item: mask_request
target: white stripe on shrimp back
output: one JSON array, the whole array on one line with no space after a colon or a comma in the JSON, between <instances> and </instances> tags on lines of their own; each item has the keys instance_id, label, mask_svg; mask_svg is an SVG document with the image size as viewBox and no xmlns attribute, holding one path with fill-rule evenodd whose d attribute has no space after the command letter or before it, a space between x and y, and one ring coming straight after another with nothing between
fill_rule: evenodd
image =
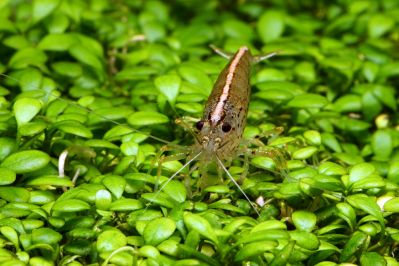
<instances>
[{"instance_id":1,"label":"white stripe on shrimp back","mask_svg":"<svg viewBox=\"0 0 399 266\"><path fill-rule=\"evenodd\" d=\"M222 94L221 94L218 102L212 114L211 115L211 119L212 123L216 124L221 118L222 117L225 101L227 100L231 86L234 76L234 74L241 59L248 50L248 48L244 46L240 48L232 62L229 68L228 73L226 78L226 82L223 88Z\"/></svg>"}]
</instances>

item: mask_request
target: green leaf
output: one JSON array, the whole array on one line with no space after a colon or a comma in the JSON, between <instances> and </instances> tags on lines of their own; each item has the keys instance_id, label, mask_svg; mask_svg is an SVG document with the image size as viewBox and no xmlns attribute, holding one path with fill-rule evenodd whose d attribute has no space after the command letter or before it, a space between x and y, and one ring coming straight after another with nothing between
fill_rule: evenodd
<instances>
[{"instance_id":1,"label":"green leaf","mask_svg":"<svg viewBox=\"0 0 399 266\"><path fill-rule=\"evenodd\" d=\"M19 69L25 68L29 66L29 65L41 67L47 60L47 55L42 51L36 48L28 47L23 49L19 50L14 54L13 55L8 64L10 68Z\"/></svg>"},{"instance_id":2,"label":"green leaf","mask_svg":"<svg viewBox=\"0 0 399 266\"><path fill-rule=\"evenodd\" d=\"M4 40L4 44L12 48L17 50L25 48L29 46L29 43L25 37L20 35L14 35L10 37L9 37Z\"/></svg>"},{"instance_id":3,"label":"green leaf","mask_svg":"<svg viewBox=\"0 0 399 266\"><path fill-rule=\"evenodd\" d=\"M53 265L53 263L42 257L37 256L35 257L30 258L29 262L30 266L49 266ZM49 252L54 252L54 250L50 245L44 244L40 244L36 245L32 245L29 249L35 249L33 248L41 249L45 250Z\"/></svg>"},{"instance_id":4,"label":"green leaf","mask_svg":"<svg viewBox=\"0 0 399 266\"><path fill-rule=\"evenodd\" d=\"M168 239L164 241L157 246L157 249L163 253L171 256L176 257L178 256L179 252L178 246L179 242L175 240L169 239Z\"/></svg>"},{"instance_id":5,"label":"green leaf","mask_svg":"<svg viewBox=\"0 0 399 266\"><path fill-rule=\"evenodd\" d=\"M352 189L354 190L359 189L371 189L382 188L386 186L386 183L382 177L378 176L372 176L365 178L353 183Z\"/></svg>"},{"instance_id":6,"label":"green leaf","mask_svg":"<svg viewBox=\"0 0 399 266\"><path fill-rule=\"evenodd\" d=\"M127 245L127 239L126 237L122 232L117 229L110 229L112 230L107 230L99 234L96 245L97 252L102 253L107 252L111 252L117 249Z\"/></svg>"},{"instance_id":7,"label":"green leaf","mask_svg":"<svg viewBox=\"0 0 399 266\"><path fill-rule=\"evenodd\" d=\"M218 193L222 194L229 193L230 191L229 187L226 185L216 185L214 186L209 186L204 189L204 192L213 193Z\"/></svg>"},{"instance_id":8,"label":"green leaf","mask_svg":"<svg viewBox=\"0 0 399 266\"><path fill-rule=\"evenodd\" d=\"M32 12L32 18L34 23L36 23L46 17L53 12L58 5L59 4L59 0L35 0L33 1Z\"/></svg>"},{"instance_id":9,"label":"green leaf","mask_svg":"<svg viewBox=\"0 0 399 266\"><path fill-rule=\"evenodd\" d=\"M128 66L124 68L119 72L117 74L115 77L116 80L140 80L144 79L144 80L148 79L148 75L152 75L157 73L157 69L153 67L144 66L136 67L132 66Z\"/></svg>"},{"instance_id":10,"label":"green leaf","mask_svg":"<svg viewBox=\"0 0 399 266\"><path fill-rule=\"evenodd\" d=\"M377 129L372 136L372 148L376 157L380 160L384 160L385 161L389 160L391 154L393 150L393 139L390 133L390 131L383 129Z\"/></svg>"},{"instance_id":11,"label":"green leaf","mask_svg":"<svg viewBox=\"0 0 399 266\"><path fill-rule=\"evenodd\" d=\"M40 169L46 166L50 162L50 158L48 154L38 150L29 150L27 151L23 151L17 152L12 154L3 161L0 165L1 167L10 169L11 170L18 174L32 172Z\"/></svg>"},{"instance_id":12,"label":"green leaf","mask_svg":"<svg viewBox=\"0 0 399 266\"><path fill-rule=\"evenodd\" d=\"M339 98L334 102L334 109L338 112L344 113L351 112L358 112L363 109L362 108L362 100L360 96L352 94L346 94Z\"/></svg>"},{"instance_id":13,"label":"green leaf","mask_svg":"<svg viewBox=\"0 0 399 266\"><path fill-rule=\"evenodd\" d=\"M287 80L288 78L287 74L284 72L278 69L274 68L265 68L256 73L256 77L258 82L283 82ZM281 93L280 96L282 96Z\"/></svg>"},{"instance_id":14,"label":"green leaf","mask_svg":"<svg viewBox=\"0 0 399 266\"><path fill-rule=\"evenodd\" d=\"M19 250L19 242L18 235L14 228L13 228L9 226L2 226L0 229L0 233L4 236L14 245L17 250Z\"/></svg>"},{"instance_id":15,"label":"green leaf","mask_svg":"<svg viewBox=\"0 0 399 266\"><path fill-rule=\"evenodd\" d=\"M128 117L128 122L130 125L137 126L143 126L148 125L161 124L169 122L169 118L167 116L160 113L156 112L138 111L140 112L136 112Z\"/></svg>"},{"instance_id":16,"label":"green leaf","mask_svg":"<svg viewBox=\"0 0 399 266\"><path fill-rule=\"evenodd\" d=\"M381 255L376 252L366 252L364 253L363 253L360 259L361 266L362 265L366 265L381 266L386 266L387 264L387 263L382 255Z\"/></svg>"},{"instance_id":17,"label":"green leaf","mask_svg":"<svg viewBox=\"0 0 399 266\"><path fill-rule=\"evenodd\" d=\"M285 245L282 250L279 251L269 265L272 266L287 265L288 260L289 260L295 246L295 242L293 241L291 241ZM319 266L321 266L320 264Z\"/></svg>"},{"instance_id":18,"label":"green leaf","mask_svg":"<svg viewBox=\"0 0 399 266\"><path fill-rule=\"evenodd\" d=\"M155 259L160 256L160 255L159 251L155 247L147 245L143 245L139 250L139 255L142 256L149 258L151 258Z\"/></svg>"},{"instance_id":19,"label":"green leaf","mask_svg":"<svg viewBox=\"0 0 399 266\"><path fill-rule=\"evenodd\" d=\"M47 176L43 176L31 179L26 182L27 185L34 186L47 186L66 187L70 187L74 186L73 182L67 178L62 178L58 176L53 175L49 175Z\"/></svg>"},{"instance_id":20,"label":"green leaf","mask_svg":"<svg viewBox=\"0 0 399 266\"><path fill-rule=\"evenodd\" d=\"M159 244L170 237L174 232L176 228L176 223L172 220L168 218L158 218L148 223L144 230L143 235L146 244L155 246Z\"/></svg>"},{"instance_id":21,"label":"green leaf","mask_svg":"<svg viewBox=\"0 0 399 266\"><path fill-rule=\"evenodd\" d=\"M395 20L392 18L387 15L389 14L374 14L368 22L368 33L371 38L376 38L380 37L390 30L395 24Z\"/></svg>"},{"instance_id":22,"label":"green leaf","mask_svg":"<svg viewBox=\"0 0 399 266\"><path fill-rule=\"evenodd\" d=\"M0 161L2 161L14 151L15 147L16 144L14 139L6 137L0 137Z\"/></svg>"},{"instance_id":23,"label":"green leaf","mask_svg":"<svg viewBox=\"0 0 399 266\"><path fill-rule=\"evenodd\" d=\"M296 95L292 100L287 103L288 108L289 107L298 108L321 108L328 104L328 100L324 97L320 95L316 94L307 93L307 94Z\"/></svg>"},{"instance_id":24,"label":"green leaf","mask_svg":"<svg viewBox=\"0 0 399 266\"><path fill-rule=\"evenodd\" d=\"M349 174L349 181L352 183L356 182L365 178L366 178L371 175L375 172L375 168L372 164L366 163L359 163L361 164L357 164L350 169Z\"/></svg>"},{"instance_id":25,"label":"green leaf","mask_svg":"<svg viewBox=\"0 0 399 266\"><path fill-rule=\"evenodd\" d=\"M267 229L268 226L263 226L261 227L251 231L250 234L246 234L239 239L235 245L239 245L247 243L263 241L272 241L270 240L277 241L288 240L291 238L290 237L286 229L287 228L281 229ZM277 225L276 228L278 228ZM272 228L274 227L269 227Z\"/></svg>"},{"instance_id":26,"label":"green leaf","mask_svg":"<svg viewBox=\"0 0 399 266\"><path fill-rule=\"evenodd\" d=\"M264 43L269 43L280 38L285 28L284 14L280 11L276 10L268 10L263 13L259 19L257 25L257 30L260 37Z\"/></svg>"},{"instance_id":27,"label":"green leaf","mask_svg":"<svg viewBox=\"0 0 399 266\"><path fill-rule=\"evenodd\" d=\"M91 253L90 252L92 249L92 245L91 241L84 239L89 237L85 236L86 235L81 236L77 235L76 238L78 238L79 239L72 240L67 244L63 247L65 251L66 252L70 254L82 256L86 256ZM71 237L75 237L71 234Z\"/></svg>"},{"instance_id":28,"label":"green leaf","mask_svg":"<svg viewBox=\"0 0 399 266\"><path fill-rule=\"evenodd\" d=\"M173 208L175 206L175 202L172 201L169 196L162 192L158 192L160 193L144 193L140 196L145 199L147 199L146 200L156 204L159 205L169 208Z\"/></svg>"},{"instance_id":29,"label":"green leaf","mask_svg":"<svg viewBox=\"0 0 399 266\"><path fill-rule=\"evenodd\" d=\"M251 164L252 164L259 168L269 170L274 170L276 166L275 167L275 163L272 158L266 157L255 157L251 160Z\"/></svg>"},{"instance_id":30,"label":"green leaf","mask_svg":"<svg viewBox=\"0 0 399 266\"><path fill-rule=\"evenodd\" d=\"M30 194L28 190L24 188L14 187L0 187L0 198L4 199L5 201L12 202L28 202L30 197Z\"/></svg>"},{"instance_id":31,"label":"green leaf","mask_svg":"<svg viewBox=\"0 0 399 266\"><path fill-rule=\"evenodd\" d=\"M317 221L317 218L315 214L307 211L295 211L292 215L292 220L295 226L298 230L310 232L314 229Z\"/></svg>"},{"instance_id":32,"label":"green leaf","mask_svg":"<svg viewBox=\"0 0 399 266\"><path fill-rule=\"evenodd\" d=\"M25 124L35 117L38 114L42 107L42 105L40 101L36 99L30 98L22 98L17 100L14 104L13 108L15 116L16 119L19 126Z\"/></svg>"},{"instance_id":33,"label":"green leaf","mask_svg":"<svg viewBox=\"0 0 399 266\"><path fill-rule=\"evenodd\" d=\"M370 82L374 82L374 81L376 78L379 71L379 65L375 64L376 63L369 61L365 61L367 62L364 62L363 68L362 70L363 74L369 83Z\"/></svg>"},{"instance_id":34,"label":"green leaf","mask_svg":"<svg viewBox=\"0 0 399 266\"><path fill-rule=\"evenodd\" d=\"M210 92L212 87L212 83L210 79L203 70L197 68L189 65L181 65L178 70L179 73L183 79L194 85L198 87L198 91L195 92L197 93L201 93L207 96L208 96Z\"/></svg>"},{"instance_id":35,"label":"green leaf","mask_svg":"<svg viewBox=\"0 0 399 266\"><path fill-rule=\"evenodd\" d=\"M20 126L18 130L22 137L23 136L33 136L38 134L42 132L46 129L48 125L45 122L41 121L37 121L33 122L29 122L24 124Z\"/></svg>"},{"instance_id":36,"label":"green leaf","mask_svg":"<svg viewBox=\"0 0 399 266\"><path fill-rule=\"evenodd\" d=\"M174 103L179 92L180 87L181 83L181 78L177 75L169 74L171 75L165 75L157 77L154 82L158 90L167 98L170 103Z\"/></svg>"},{"instance_id":37,"label":"green leaf","mask_svg":"<svg viewBox=\"0 0 399 266\"><path fill-rule=\"evenodd\" d=\"M6 17L2 16L4 17L0 17L0 31L12 32L13 33L17 32L16 28L16 24L12 22ZM9 0L4 1L0 2L0 5L5 5L9 4L6 2Z\"/></svg>"},{"instance_id":38,"label":"green leaf","mask_svg":"<svg viewBox=\"0 0 399 266\"><path fill-rule=\"evenodd\" d=\"M368 121L372 119L380 113L383 107L379 100L377 99L371 91L367 91L369 92L364 93L362 97L362 105L363 113L365 117L365 121L366 119Z\"/></svg>"},{"instance_id":39,"label":"green leaf","mask_svg":"<svg viewBox=\"0 0 399 266\"><path fill-rule=\"evenodd\" d=\"M203 106L201 104L197 103L177 103L175 106L175 107L184 111L188 113L192 113L195 114L201 113L203 109Z\"/></svg>"},{"instance_id":40,"label":"green leaf","mask_svg":"<svg viewBox=\"0 0 399 266\"><path fill-rule=\"evenodd\" d=\"M51 65L54 70L55 71L60 74L63 75L73 78L77 78L81 76L83 71L82 65L77 63L58 61L60 62L56 62Z\"/></svg>"},{"instance_id":41,"label":"green leaf","mask_svg":"<svg viewBox=\"0 0 399 266\"><path fill-rule=\"evenodd\" d=\"M378 99L380 101L386 106L390 108L395 111L397 110L397 106L395 94L396 92L394 88L387 86L378 85L374 85L372 91L373 93Z\"/></svg>"},{"instance_id":42,"label":"green leaf","mask_svg":"<svg viewBox=\"0 0 399 266\"><path fill-rule=\"evenodd\" d=\"M337 176L345 175L347 172L345 168L340 165L337 164L332 162L324 162L320 164L318 168L320 174L329 175L339 175Z\"/></svg>"},{"instance_id":43,"label":"green leaf","mask_svg":"<svg viewBox=\"0 0 399 266\"><path fill-rule=\"evenodd\" d=\"M352 165L354 165L359 164L364 162L362 161L364 161L362 157L357 155L353 155L348 153L335 153L334 156L335 157L340 160L347 164Z\"/></svg>"},{"instance_id":44,"label":"green leaf","mask_svg":"<svg viewBox=\"0 0 399 266\"><path fill-rule=\"evenodd\" d=\"M259 92L255 94L256 96L256 97L267 100L276 101L286 101L290 100L295 96L290 92L285 90L277 89L267 89L269 90Z\"/></svg>"},{"instance_id":45,"label":"green leaf","mask_svg":"<svg viewBox=\"0 0 399 266\"><path fill-rule=\"evenodd\" d=\"M396 183L397 185L399 182L399 161L395 161L390 164L388 172L388 179Z\"/></svg>"},{"instance_id":46,"label":"green leaf","mask_svg":"<svg viewBox=\"0 0 399 266\"><path fill-rule=\"evenodd\" d=\"M356 215L355 211L352 207L352 206L347 203L339 203L335 206L338 210L338 216L345 220L347 222L351 229L352 230L355 228L356 224Z\"/></svg>"},{"instance_id":47,"label":"green leaf","mask_svg":"<svg viewBox=\"0 0 399 266\"><path fill-rule=\"evenodd\" d=\"M68 50L71 46L79 41L76 37L75 35L71 34L61 33L63 34L51 34L47 35L42 39L38 45L39 48L43 50L56 51L68 51ZM66 64L73 65L73 63L67 62L58 62L57 64L63 63Z\"/></svg>"},{"instance_id":48,"label":"green leaf","mask_svg":"<svg viewBox=\"0 0 399 266\"><path fill-rule=\"evenodd\" d=\"M104 148L118 150L119 148L118 146L108 141L99 139L90 139L85 142L85 146L93 148Z\"/></svg>"},{"instance_id":49,"label":"green leaf","mask_svg":"<svg viewBox=\"0 0 399 266\"><path fill-rule=\"evenodd\" d=\"M77 121L71 120L66 120L58 122L54 123L54 127L55 127L62 131L66 133L85 138L89 138L87 139L93 138L93 135L90 129L84 126L84 125Z\"/></svg>"},{"instance_id":50,"label":"green leaf","mask_svg":"<svg viewBox=\"0 0 399 266\"><path fill-rule=\"evenodd\" d=\"M322 139L322 143L329 148L336 152L341 152L342 150L341 146L336 137L332 134L327 132L323 132L321 135Z\"/></svg>"},{"instance_id":51,"label":"green leaf","mask_svg":"<svg viewBox=\"0 0 399 266\"><path fill-rule=\"evenodd\" d=\"M201 235L215 243L217 246L219 242L211 225L206 219L196 214L188 213L189 212L185 213L183 218L184 222L186 225L190 230L194 230L200 234Z\"/></svg>"},{"instance_id":52,"label":"green leaf","mask_svg":"<svg viewBox=\"0 0 399 266\"><path fill-rule=\"evenodd\" d=\"M341 181L335 177L320 174L313 177L312 180L306 182L310 182L310 186L314 188L317 188L322 190L337 191L343 191L344 187Z\"/></svg>"},{"instance_id":53,"label":"green leaf","mask_svg":"<svg viewBox=\"0 0 399 266\"><path fill-rule=\"evenodd\" d=\"M67 29L70 24L68 17L68 16L62 13L58 12L54 12L48 19L46 25L45 25L49 32L53 34L57 34L62 33Z\"/></svg>"},{"instance_id":54,"label":"green leaf","mask_svg":"<svg viewBox=\"0 0 399 266\"><path fill-rule=\"evenodd\" d=\"M369 197L363 194L354 194L356 195L351 195L347 197L347 199L348 203L356 208L360 209L369 214L373 216L380 222L381 226L385 226L384 220L381 209L380 208L377 204L376 201Z\"/></svg>"},{"instance_id":55,"label":"green leaf","mask_svg":"<svg viewBox=\"0 0 399 266\"><path fill-rule=\"evenodd\" d=\"M275 241L260 241L258 242L250 243L246 245L237 252L234 258L235 261L241 261L249 258L254 256L262 254L266 252L271 252L276 248L277 244Z\"/></svg>"},{"instance_id":56,"label":"green leaf","mask_svg":"<svg viewBox=\"0 0 399 266\"><path fill-rule=\"evenodd\" d=\"M384 211L397 213L398 211L399 213L399 198L395 197L387 201L384 205Z\"/></svg>"},{"instance_id":57,"label":"green leaf","mask_svg":"<svg viewBox=\"0 0 399 266\"><path fill-rule=\"evenodd\" d=\"M175 180L171 180L163 189L163 192L169 196L171 198L180 203L182 203L186 200L186 196L187 192L186 191L186 187L180 182Z\"/></svg>"},{"instance_id":58,"label":"green leaf","mask_svg":"<svg viewBox=\"0 0 399 266\"><path fill-rule=\"evenodd\" d=\"M49 228L40 228L32 230L32 242L35 244L50 244L50 245L58 243L62 239L62 235L59 233Z\"/></svg>"},{"instance_id":59,"label":"green leaf","mask_svg":"<svg viewBox=\"0 0 399 266\"><path fill-rule=\"evenodd\" d=\"M93 55L93 51L86 47L81 44L72 44L74 45L70 46L68 50L72 57L73 57L80 62L89 66L93 67L98 73L102 74L103 68L103 64L101 60L94 54Z\"/></svg>"},{"instance_id":60,"label":"green leaf","mask_svg":"<svg viewBox=\"0 0 399 266\"><path fill-rule=\"evenodd\" d=\"M97 191L96 194L95 202L97 209L102 210L108 210L112 201L112 197L110 192L109 191L104 189L101 189Z\"/></svg>"},{"instance_id":61,"label":"green leaf","mask_svg":"<svg viewBox=\"0 0 399 266\"><path fill-rule=\"evenodd\" d=\"M244 41L252 39L254 34L253 31L252 27L246 23L243 22L243 21L231 19L227 19L229 20L224 20L222 26L224 31L226 35L232 38L237 39Z\"/></svg>"},{"instance_id":62,"label":"green leaf","mask_svg":"<svg viewBox=\"0 0 399 266\"><path fill-rule=\"evenodd\" d=\"M292 158L295 159L302 160L307 159L314 155L318 150L316 147L309 146L307 147L296 150L292 155Z\"/></svg>"},{"instance_id":63,"label":"green leaf","mask_svg":"<svg viewBox=\"0 0 399 266\"><path fill-rule=\"evenodd\" d=\"M34 204L41 205L49 203L55 201L55 194L52 192L48 190L43 191L39 190L35 190L30 192L30 198L29 202Z\"/></svg>"},{"instance_id":64,"label":"green leaf","mask_svg":"<svg viewBox=\"0 0 399 266\"><path fill-rule=\"evenodd\" d=\"M13 183L16 179L16 173L13 171L7 168L0 167L0 186L4 185L8 185Z\"/></svg>"},{"instance_id":65,"label":"green leaf","mask_svg":"<svg viewBox=\"0 0 399 266\"><path fill-rule=\"evenodd\" d=\"M53 211L68 212L75 212L82 211L90 209L90 205L86 202L78 199L67 199L63 200L59 200L55 202L52 208Z\"/></svg>"},{"instance_id":66,"label":"green leaf","mask_svg":"<svg viewBox=\"0 0 399 266\"><path fill-rule=\"evenodd\" d=\"M304 134L303 134L305 138L310 145L317 145L317 146L321 144L321 136L319 132L314 130L309 130L305 131Z\"/></svg>"},{"instance_id":67,"label":"green leaf","mask_svg":"<svg viewBox=\"0 0 399 266\"><path fill-rule=\"evenodd\" d=\"M29 67L31 68L24 69L21 74L19 81L20 86L22 91L26 92L29 91L35 91L42 88L43 80L44 80L43 75L38 69Z\"/></svg>"},{"instance_id":68,"label":"green leaf","mask_svg":"<svg viewBox=\"0 0 399 266\"><path fill-rule=\"evenodd\" d=\"M118 199L121 198L126 186L126 180L119 176L114 175L110 176L106 176L103 180L102 182L107 189Z\"/></svg>"},{"instance_id":69,"label":"green leaf","mask_svg":"<svg viewBox=\"0 0 399 266\"><path fill-rule=\"evenodd\" d=\"M110 206L109 205L109 210L114 211L132 211L143 208L143 204L141 201L134 199L127 198L125 199L120 199L112 202Z\"/></svg>"},{"instance_id":70,"label":"green leaf","mask_svg":"<svg viewBox=\"0 0 399 266\"><path fill-rule=\"evenodd\" d=\"M305 61L303 62L299 62L295 67L295 73L299 78L299 79L303 80L307 82L315 82L316 78L315 64Z\"/></svg>"},{"instance_id":71,"label":"green leaf","mask_svg":"<svg viewBox=\"0 0 399 266\"><path fill-rule=\"evenodd\" d=\"M120 148L124 155L129 156L134 156L138 155L139 151L139 144L134 141L123 142Z\"/></svg>"},{"instance_id":72,"label":"green leaf","mask_svg":"<svg viewBox=\"0 0 399 266\"><path fill-rule=\"evenodd\" d=\"M148 21L142 25L144 33L149 42L153 42L158 41L164 38L165 38L166 32L164 25L156 21Z\"/></svg>"},{"instance_id":73,"label":"green leaf","mask_svg":"<svg viewBox=\"0 0 399 266\"><path fill-rule=\"evenodd\" d=\"M251 233L255 233L259 231L275 229L279 229L286 230L287 228L286 224L280 221L276 220L268 220L270 221L265 221L258 224L251 229Z\"/></svg>"},{"instance_id":74,"label":"green leaf","mask_svg":"<svg viewBox=\"0 0 399 266\"><path fill-rule=\"evenodd\" d=\"M184 27L183 27L178 31L177 31L175 35L177 36L182 43L183 47L194 46L202 44L210 43L215 37L215 29L209 25L204 23L197 23L193 22L188 24Z\"/></svg>"},{"instance_id":75,"label":"green leaf","mask_svg":"<svg viewBox=\"0 0 399 266\"><path fill-rule=\"evenodd\" d=\"M319 247L320 243L319 240L316 235L313 234L305 231L293 230L295 231L289 231L289 234L292 240L295 240L297 245L308 250L315 250Z\"/></svg>"},{"instance_id":76,"label":"green leaf","mask_svg":"<svg viewBox=\"0 0 399 266\"><path fill-rule=\"evenodd\" d=\"M354 256L355 252L367 246L367 239L369 238L368 235L362 232L358 231L356 231L350 238L346 243L341 253L339 261L344 262L349 261L352 256Z\"/></svg>"}]
</instances>

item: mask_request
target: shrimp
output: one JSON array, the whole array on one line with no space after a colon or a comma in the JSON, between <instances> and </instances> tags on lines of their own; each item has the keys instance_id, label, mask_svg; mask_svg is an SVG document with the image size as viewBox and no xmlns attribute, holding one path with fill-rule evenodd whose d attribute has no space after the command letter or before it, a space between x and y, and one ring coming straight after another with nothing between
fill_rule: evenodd
<instances>
[{"instance_id":1,"label":"shrimp","mask_svg":"<svg viewBox=\"0 0 399 266\"><path fill-rule=\"evenodd\" d=\"M195 138L195 144L188 148L184 149L188 155L188 162L184 165L163 184L159 191L161 191L177 174L194 161L199 161L199 166L202 177L206 176L207 166L211 163L215 161L219 169L223 170L251 205L259 216L259 213L255 206L251 203L250 199L237 182L228 171L223 162L231 160L239 154L257 155L274 157L274 153L268 150L254 150L247 147L240 147L243 133L246 123L251 88L249 80L250 78L250 71L253 64L271 57L277 53L273 53L260 57L256 57L252 56L249 49L244 45L232 56L229 62L219 75L211 93L205 105L203 116L195 125L195 130L193 134ZM175 160L184 158L187 155L183 152L179 154L169 156L164 156L161 161ZM216 48L215 51L225 57L230 57ZM184 127L190 130L188 126L180 120L178 120ZM168 147L164 147L163 150L168 150Z\"/></svg>"}]
</instances>

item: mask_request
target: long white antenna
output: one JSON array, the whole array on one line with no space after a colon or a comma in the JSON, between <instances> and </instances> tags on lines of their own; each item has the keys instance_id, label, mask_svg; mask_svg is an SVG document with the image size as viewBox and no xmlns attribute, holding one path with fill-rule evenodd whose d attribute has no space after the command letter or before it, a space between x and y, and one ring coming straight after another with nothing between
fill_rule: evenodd
<instances>
[{"instance_id":1,"label":"long white antenna","mask_svg":"<svg viewBox=\"0 0 399 266\"><path fill-rule=\"evenodd\" d=\"M58 96L50 92L44 91L59 100L67 103L83 110L100 118L106 120L104 121L110 122L118 126L122 126L127 128L133 132L136 132L147 136L148 137L166 144L170 144L171 143L160 138L153 136L149 134L133 128L125 124L119 123L118 121L111 119L108 118L104 115L99 114L92 110L86 107L80 105L71 101ZM8 79L12 80L16 82L20 82L21 81L11 76L1 73L0 72L0 76L2 76ZM33 88L39 90L43 90L39 88Z\"/></svg>"},{"instance_id":2,"label":"long white antenna","mask_svg":"<svg viewBox=\"0 0 399 266\"><path fill-rule=\"evenodd\" d=\"M253 203L251 202L249 198L239 185L226 168L218 156L217 154L216 157L216 158L219 164L226 173L231 180L244 196L250 204L257 214L259 217L260 215L260 214Z\"/></svg>"},{"instance_id":3,"label":"long white antenna","mask_svg":"<svg viewBox=\"0 0 399 266\"><path fill-rule=\"evenodd\" d=\"M164 183L156 193L153 198L154 201L157 197L158 197L160 192L167 186L170 181L186 167L199 156L202 152L201 150L198 154L197 154L191 159L187 162L177 171ZM150 204L148 204L144 210L144 213L152 203L151 201Z\"/></svg>"},{"instance_id":4,"label":"long white antenna","mask_svg":"<svg viewBox=\"0 0 399 266\"><path fill-rule=\"evenodd\" d=\"M257 63L258 63L274 56L280 53L280 51L276 51L265 55L260 55L254 56L254 62Z\"/></svg>"}]
</instances>

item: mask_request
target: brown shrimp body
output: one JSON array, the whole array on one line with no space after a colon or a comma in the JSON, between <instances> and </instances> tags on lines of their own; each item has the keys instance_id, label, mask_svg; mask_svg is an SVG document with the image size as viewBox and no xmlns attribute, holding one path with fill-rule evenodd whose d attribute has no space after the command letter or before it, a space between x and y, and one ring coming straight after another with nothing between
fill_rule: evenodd
<instances>
[{"instance_id":1,"label":"brown shrimp body","mask_svg":"<svg viewBox=\"0 0 399 266\"><path fill-rule=\"evenodd\" d=\"M251 65L253 59L247 47L241 47L220 74L215 84L206 104L202 119L197 123L196 127L198 131L197 136L198 143L194 147L195 150L202 151L202 158L208 161L212 161L216 155L221 159L228 159L235 155L235 153L240 143L245 126L248 108L250 92L250 86L249 81Z\"/></svg>"}]
</instances>

